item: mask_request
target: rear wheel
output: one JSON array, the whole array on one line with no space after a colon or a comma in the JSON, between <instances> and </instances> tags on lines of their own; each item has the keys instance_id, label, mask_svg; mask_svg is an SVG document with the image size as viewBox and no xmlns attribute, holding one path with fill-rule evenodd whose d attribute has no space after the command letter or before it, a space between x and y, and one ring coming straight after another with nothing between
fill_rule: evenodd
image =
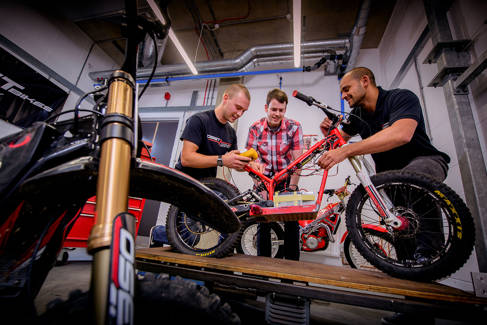
<instances>
[{"instance_id":1,"label":"rear wheel","mask_svg":"<svg viewBox=\"0 0 487 325\"><path fill-rule=\"evenodd\" d=\"M357 187L350 197L347 207L346 216L347 228L354 245L366 260L379 269L393 276L418 281L431 281L445 277L461 268L469 257L474 246L475 234L473 219L466 205L456 193L449 187L426 176L405 172L384 172L370 178L378 191L387 195L394 207L392 212L402 220L403 226L400 230L386 227L380 216L374 203L362 186ZM369 238L365 225L369 225L386 228L394 246L396 254L392 255L384 255L381 249L377 248L374 241Z\"/></svg>"},{"instance_id":2,"label":"rear wheel","mask_svg":"<svg viewBox=\"0 0 487 325\"><path fill-rule=\"evenodd\" d=\"M344 254L347 261L350 267L359 269L372 270L378 270L369 263L367 261L358 251L353 244L350 236L347 236L344 242ZM365 228L364 231L371 242L374 242L375 247L384 254L384 256L392 255L393 257L395 254L395 250L392 241L389 234L379 231Z\"/></svg>"},{"instance_id":3,"label":"rear wheel","mask_svg":"<svg viewBox=\"0 0 487 325\"><path fill-rule=\"evenodd\" d=\"M228 255L232 252L240 237L240 231L233 233L221 233L201 222L194 219L184 211L184 207L177 207L172 205L169 209L166 221L166 229L169 243L180 252L193 255L204 256L223 257ZM231 199L239 194L238 189L234 186L223 180L215 178L206 178L199 180L205 185L211 189L224 200Z\"/></svg>"},{"instance_id":4,"label":"rear wheel","mask_svg":"<svg viewBox=\"0 0 487 325\"><path fill-rule=\"evenodd\" d=\"M237 251L242 254L248 255L257 256L257 239L258 223L253 221L247 223L243 226L242 235L239 242L237 246ZM284 249L283 245L284 241L284 232L281 226L277 223L270 223L271 229L271 240L272 246L271 257L276 258L282 258L284 254Z\"/></svg>"}]
</instances>

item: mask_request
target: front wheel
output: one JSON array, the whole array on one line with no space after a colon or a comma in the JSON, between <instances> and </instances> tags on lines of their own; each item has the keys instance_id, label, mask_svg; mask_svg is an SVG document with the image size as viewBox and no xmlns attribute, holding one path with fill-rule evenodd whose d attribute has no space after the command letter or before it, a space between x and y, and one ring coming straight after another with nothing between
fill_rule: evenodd
<instances>
[{"instance_id":1,"label":"front wheel","mask_svg":"<svg viewBox=\"0 0 487 325\"><path fill-rule=\"evenodd\" d=\"M240 237L241 232L229 233L221 233L210 227L204 223L191 218L191 215L185 212L183 207L179 207L172 205L169 209L166 221L166 228L168 240L172 247L183 253L188 254L202 256L223 257L228 255L232 252ZM239 193L238 189L229 183L217 178L204 178L199 181L215 192L222 200L227 200L237 196ZM213 212L217 214L218 210Z\"/></svg>"},{"instance_id":2,"label":"front wheel","mask_svg":"<svg viewBox=\"0 0 487 325\"><path fill-rule=\"evenodd\" d=\"M434 180L426 176L405 172L392 171L378 174L370 178L378 191L382 195L386 194L394 207L391 212L401 220L403 225L399 230L385 225L372 199L362 186L357 187L350 197L347 207L346 216L347 229L355 247L368 262L384 272L396 277L419 281L431 281L445 277L456 271L465 264L473 249L475 238L475 232L473 219L466 205L454 191L443 183ZM385 255L382 250L378 248L368 234L366 229L371 226L386 229L391 237L395 250L395 254Z\"/></svg>"},{"instance_id":3,"label":"front wheel","mask_svg":"<svg viewBox=\"0 0 487 325\"><path fill-rule=\"evenodd\" d=\"M210 324L240 324L240 318L232 310L231 306L227 303L223 302L219 296L210 293L207 287L201 286L192 281L186 280L179 277L169 278L154 274L146 274L143 280L136 281L135 298L134 296L135 310L134 324L147 324L159 319L156 323L179 324L195 324L200 322ZM44 324L94 324L90 292L82 292L78 290L70 293L69 299L65 301L57 300L50 302L47 311L40 316L39 323Z\"/></svg>"}]
</instances>

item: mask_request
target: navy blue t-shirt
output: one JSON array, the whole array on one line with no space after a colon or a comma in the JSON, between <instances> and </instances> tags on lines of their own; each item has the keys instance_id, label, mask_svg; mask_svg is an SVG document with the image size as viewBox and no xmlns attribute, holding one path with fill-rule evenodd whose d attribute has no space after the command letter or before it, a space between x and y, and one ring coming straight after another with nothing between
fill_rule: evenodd
<instances>
[{"instance_id":1,"label":"navy blue t-shirt","mask_svg":"<svg viewBox=\"0 0 487 325\"><path fill-rule=\"evenodd\" d=\"M237 149L237 140L235 131L229 123L223 124L219 122L213 110L198 113L190 117L180 139L190 141L198 146L197 153L205 155L223 155L229 151ZM195 178L200 179L204 177L216 177L217 167L203 168L193 168L181 166L181 156L175 168Z\"/></svg>"},{"instance_id":2,"label":"navy blue t-shirt","mask_svg":"<svg viewBox=\"0 0 487 325\"><path fill-rule=\"evenodd\" d=\"M384 90L378 86L379 93L375 112L369 113L360 107L354 108L351 113L359 116L365 121L363 121L352 115L349 116L348 123L343 125L343 131L352 136L358 133L364 139L388 127L398 120L408 118L416 120L418 124L410 142L406 144L388 151L379 153L372 154L376 167L377 172L389 170L395 170L404 168L410 161L417 157L421 156L442 155L448 163L450 159L448 155L436 149L432 144L426 133L424 120L418 97L411 91L402 89Z\"/></svg>"}]
</instances>

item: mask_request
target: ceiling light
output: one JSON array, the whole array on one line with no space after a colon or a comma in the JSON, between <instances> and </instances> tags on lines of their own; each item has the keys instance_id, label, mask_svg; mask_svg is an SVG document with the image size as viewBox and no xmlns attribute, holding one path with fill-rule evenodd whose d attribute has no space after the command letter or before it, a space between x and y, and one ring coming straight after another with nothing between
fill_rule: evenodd
<instances>
[{"instance_id":1,"label":"ceiling light","mask_svg":"<svg viewBox=\"0 0 487 325\"><path fill-rule=\"evenodd\" d=\"M198 72L185 51L181 44L177 38L172 28L172 26L169 30L168 35L171 40L176 47L179 52L193 74L197 76ZM166 22L159 8L155 3L154 0L147 0L147 2L153 11L156 17L160 20L162 24L166 24Z\"/></svg>"},{"instance_id":2,"label":"ceiling light","mask_svg":"<svg viewBox=\"0 0 487 325\"><path fill-rule=\"evenodd\" d=\"M293 31L294 53L294 67L298 68L301 64L301 8L301 0L293 0Z\"/></svg>"}]
</instances>

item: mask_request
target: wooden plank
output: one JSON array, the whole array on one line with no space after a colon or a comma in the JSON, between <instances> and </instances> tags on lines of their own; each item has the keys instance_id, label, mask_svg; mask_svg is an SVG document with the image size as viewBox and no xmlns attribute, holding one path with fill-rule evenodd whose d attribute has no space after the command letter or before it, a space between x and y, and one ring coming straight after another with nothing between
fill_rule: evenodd
<instances>
[{"instance_id":1,"label":"wooden plank","mask_svg":"<svg viewBox=\"0 0 487 325\"><path fill-rule=\"evenodd\" d=\"M311 283L378 293L391 294L403 296L452 302L456 302L487 305L487 299L478 298L471 294L458 289L435 283L425 283L399 279L391 277L381 272L358 270L347 267L339 267L310 262L295 261L243 255L239 254L220 259L182 254L166 248L145 248L136 250L136 258L184 265L222 271L240 272L246 274Z\"/></svg>"}]
</instances>

